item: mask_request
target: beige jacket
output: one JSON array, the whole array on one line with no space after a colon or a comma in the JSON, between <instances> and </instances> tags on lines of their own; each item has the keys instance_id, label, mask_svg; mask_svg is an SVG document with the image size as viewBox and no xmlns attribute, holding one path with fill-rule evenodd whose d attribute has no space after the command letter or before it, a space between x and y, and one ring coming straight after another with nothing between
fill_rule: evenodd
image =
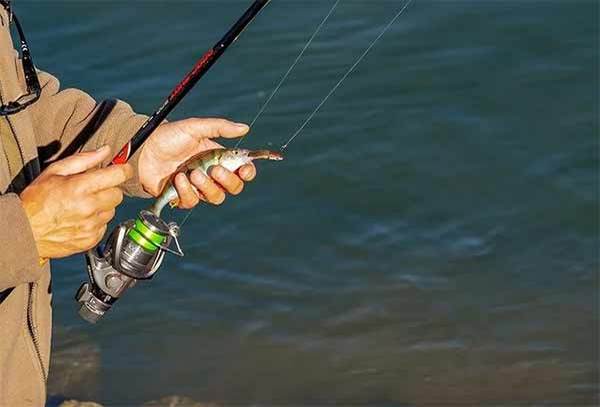
<instances>
[{"instance_id":1,"label":"beige jacket","mask_svg":"<svg viewBox=\"0 0 600 407\"><path fill-rule=\"evenodd\" d=\"M60 90L58 80L47 73L39 72L43 92L40 100L20 113L6 117L0 117L0 194L0 290L0 406L44 406L46 397L45 385L49 367L52 317L51 308L50 266L46 265L40 267L37 250L29 224L18 195L19 187L9 189L12 180L35 177L47 162L66 152L79 151L71 144L81 140L81 132L90 132L94 135L82 148L87 150L110 144L115 152L131 137L146 118L135 114L127 104L117 101L112 109L100 106L88 94L72 89ZM0 103L15 100L26 91L21 64L13 47L8 26L8 16L4 8L0 7ZM135 195L143 195L136 179L125 185L126 192ZM107 118L100 124L98 118L104 114ZM35 59L35 45L33 44L33 56ZM131 162L136 166L135 157Z\"/></svg>"}]
</instances>

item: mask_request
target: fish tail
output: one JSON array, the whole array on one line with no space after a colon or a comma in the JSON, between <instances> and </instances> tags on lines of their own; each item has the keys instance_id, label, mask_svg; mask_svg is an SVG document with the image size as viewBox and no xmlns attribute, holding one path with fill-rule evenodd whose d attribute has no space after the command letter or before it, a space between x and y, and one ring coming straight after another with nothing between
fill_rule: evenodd
<instances>
[{"instance_id":1,"label":"fish tail","mask_svg":"<svg viewBox=\"0 0 600 407\"><path fill-rule=\"evenodd\" d=\"M173 192L175 192L175 199L177 196L176 192L172 186L169 186L156 200L150 209L150 211L158 217L160 217L162 211L167 204L174 199Z\"/></svg>"}]
</instances>

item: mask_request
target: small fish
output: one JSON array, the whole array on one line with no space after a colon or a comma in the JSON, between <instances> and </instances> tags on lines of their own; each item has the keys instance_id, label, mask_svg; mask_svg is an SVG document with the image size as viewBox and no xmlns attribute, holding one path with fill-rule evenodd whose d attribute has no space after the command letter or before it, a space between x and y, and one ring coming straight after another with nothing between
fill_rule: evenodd
<instances>
[{"instance_id":1,"label":"small fish","mask_svg":"<svg viewBox=\"0 0 600 407\"><path fill-rule=\"evenodd\" d=\"M211 149L203 152L189 159L177 169L150 210L152 212L159 217L164 207L170 203L171 207L176 207L178 203L178 195L173 183L174 177L180 173L184 173L189 176L192 171L199 170L207 175L210 168L214 166L219 165L232 172L234 172L244 165L258 159L277 161L283 160L283 156L281 153L268 150L225 149Z\"/></svg>"}]
</instances>

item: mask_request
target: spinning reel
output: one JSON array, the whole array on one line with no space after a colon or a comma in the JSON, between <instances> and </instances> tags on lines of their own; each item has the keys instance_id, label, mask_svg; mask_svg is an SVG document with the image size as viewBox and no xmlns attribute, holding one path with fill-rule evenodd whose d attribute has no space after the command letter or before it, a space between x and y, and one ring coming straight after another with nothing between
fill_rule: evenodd
<instances>
[{"instance_id":1,"label":"spinning reel","mask_svg":"<svg viewBox=\"0 0 600 407\"><path fill-rule=\"evenodd\" d=\"M86 320L95 324L126 291L140 280L148 280L158 271L166 252L183 256L178 240L179 228L175 223L166 223L151 211L142 211L136 219L121 223L111 234L104 245L87 252L86 257L89 281L81 286L75 297L80 305L79 314ZM128 143L124 145L110 164L124 164L135 153L184 97L224 53L267 4L270 0L256 0L223 37L198 60L193 68L173 90L166 99L138 130ZM169 248L174 241L177 250Z\"/></svg>"},{"instance_id":2,"label":"spinning reel","mask_svg":"<svg viewBox=\"0 0 600 407\"><path fill-rule=\"evenodd\" d=\"M150 280L158 270L167 252L180 256L184 256L178 241L179 227L174 221L168 224L150 211L143 210L135 220L129 220L122 223L111 233L105 244L86 252L86 258L89 281L81 285L75 297L80 305L79 313L82 318L91 323L97 323L127 289L132 287L140 280ZM169 248L174 241L176 250Z\"/></svg>"}]
</instances>

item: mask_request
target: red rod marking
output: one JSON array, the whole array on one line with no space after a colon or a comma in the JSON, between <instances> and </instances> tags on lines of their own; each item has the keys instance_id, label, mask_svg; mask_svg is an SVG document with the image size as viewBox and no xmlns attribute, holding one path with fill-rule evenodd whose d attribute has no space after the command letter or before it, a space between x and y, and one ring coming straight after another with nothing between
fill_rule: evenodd
<instances>
[{"instance_id":1,"label":"red rod marking","mask_svg":"<svg viewBox=\"0 0 600 407\"><path fill-rule=\"evenodd\" d=\"M131 142L128 142L114 158L113 157L112 163L113 165L124 164L126 163L129 158L129 157L131 150Z\"/></svg>"},{"instance_id":2,"label":"red rod marking","mask_svg":"<svg viewBox=\"0 0 600 407\"><path fill-rule=\"evenodd\" d=\"M187 87L190 81L192 81L197 74L210 62L215 53L216 52L212 49L203 55L203 56L196 64L192 70L186 76L175 88L170 95L168 99L173 99L179 96ZM131 142L128 142L112 160L112 165L122 164L126 163L130 157L131 151Z\"/></svg>"},{"instance_id":3,"label":"red rod marking","mask_svg":"<svg viewBox=\"0 0 600 407\"><path fill-rule=\"evenodd\" d=\"M170 96L171 99L176 97L186 88L188 84L207 63L211 60L215 53L216 52L212 49L203 55L203 56L196 64L192 70L175 88L172 92Z\"/></svg>"}]
</instances>

